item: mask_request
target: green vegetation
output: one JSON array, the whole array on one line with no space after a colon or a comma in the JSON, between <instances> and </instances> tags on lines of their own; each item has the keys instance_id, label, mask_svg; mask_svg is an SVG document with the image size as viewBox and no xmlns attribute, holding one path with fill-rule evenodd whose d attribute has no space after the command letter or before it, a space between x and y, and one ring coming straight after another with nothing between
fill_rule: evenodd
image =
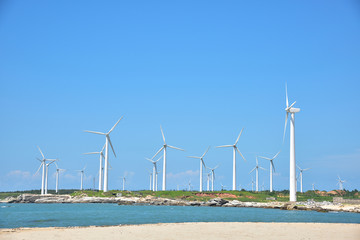
<instances>
[{"instance_id":1,"label":"green vegetation","mask_svg":"<svg viewBox=\"0 0 360 240\"><path fill-rule=\"evenodd\" d=\"M80 191L72 189L68 190L59 190L59 194L69 194L72 196L107 197L113 197L119 194L126 197L145 197L149 195L151 196L172 199L179 199L191 201L207 201L213 198L218 197L228 200L237 200L245 202L271 202L273 197L277 201L281 201L285 202L289 200L289 191L287 190L272 192L267 191L255 192L247 191L243 190L239 191L225 191L203 192L202 193L194 191L161 191L155 192L147 190L137 191L128 191L112 190L105 193L101 191L87 190ZM360 199L358 190L349 191L345 190L343 191L333 191L329 192L321 191L308 191L304 193L297 193L297 197L298 201L306 201L309 199L316 201L332 201L333 197L340 196L349 199ZM0 192L0 200L10 196L15 197L25 193L36 194L40 194L40 190L29 190L31 191ZM47 191L52 194L56 194L54 190Z\"/></svg>"}]
</instances>

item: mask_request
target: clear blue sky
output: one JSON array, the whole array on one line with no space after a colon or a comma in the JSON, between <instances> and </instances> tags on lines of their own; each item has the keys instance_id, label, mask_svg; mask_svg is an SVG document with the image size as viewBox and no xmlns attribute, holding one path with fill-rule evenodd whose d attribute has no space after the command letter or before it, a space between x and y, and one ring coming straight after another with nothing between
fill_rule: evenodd
<instances>
[{"instance_id":1,"label":"clear blue sky","mask_svg":"<svg viewBox=\"0 0 360 240\"><path fill-rule=\"evenodd\" d=\"M103 137L86 133L82 130L107 131L124 114L124 118L111 135L118 158L110 157L109 189L121 189L121 175L128 174L127 189L148 189L148 171L152 165L143 158L152 156L162 145L160 123L164 130L168 144L183 148L186 152L168 149L168 189L184 188L190 178L196 190L199 186L199 161L185 156L202 154L208 146L213 146L204 160L210 168L220 163L214 188L219 189L221 182L230 189L232 176L232 149L214 149L217 145L232 144L243 127L244 131L238 145L247 160L246 163L238 157L238 186L249 189L251 180L249 172L255 165L256 154L270 156L283 149L275 163L277 173L274 177L274 189L289 189L289 130L283 146L282 139L285 116L285 82L287 82L290 102L296 101L301 112L296 115L296 162L303 168L313 168L304 174L304 187L307 191L314 182L318 189L335 190L338 174L348 182L343 185L348 189L359 189L360 149L359 105L360 101L360 3L355 1L191 1L34 1L0 1L0 102L1 106L0 131L0 191L40 189L42 176L33 176L39 165L37 145L41 147L47 158L60 158L59 167L69 169L61 177L60 188L79 188L81 177L74 171L87 165L85 187L90 188L98 170L98 157L81 153L100 150L104 142ZM260 171L260 183L269 188L269 172ZM54 189L54 166L50 169L49 188ZM260 159L261 166L269 169L269 163Z\"/></svg>"}]
</instances>

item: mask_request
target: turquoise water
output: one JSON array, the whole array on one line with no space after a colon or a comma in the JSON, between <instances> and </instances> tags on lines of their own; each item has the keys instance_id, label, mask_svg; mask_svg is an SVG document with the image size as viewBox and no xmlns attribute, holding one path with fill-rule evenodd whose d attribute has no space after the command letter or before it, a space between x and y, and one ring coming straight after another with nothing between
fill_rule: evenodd
<instances>
[{"instance_id":1,"label":"turquoise water","mask_svg":"<svg viewBox=\"0 0 360 240\"><path fill-rule=\"evenodd\" d=\"M120 206L116 204L89 204L81 203L79 204L0 204L0 228L35 227L54 227L102 225L137 224L160 223L191 222L312 222L335 223L360 223L360 214L339 212L335 213L321 213L313 211L287 211L276 209L246 208L206 207L172 206Z\"/></svg>"}]
</instances>

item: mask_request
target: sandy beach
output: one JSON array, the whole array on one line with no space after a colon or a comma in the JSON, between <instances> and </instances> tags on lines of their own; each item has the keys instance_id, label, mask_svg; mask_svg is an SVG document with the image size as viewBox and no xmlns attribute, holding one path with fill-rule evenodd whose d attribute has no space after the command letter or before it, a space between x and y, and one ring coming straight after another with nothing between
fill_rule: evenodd
<instances>
[{"instance_id":1,"label":"sandy beach","mask_svg":"<svg viewBox=\"0 0 360 240\"><path fill-rule=\"evenodd\" d=\"M43 240L52 239L56 240L73 239L95 240L102 239L145 239L150 240L154 239L161 240L179 240L190 239L205 240L225 239L229 240L234 239L349 239L360 239L360 224L298 223L167 223L164 224L126 225L122 226L90 227L54 228L36 228L0 229L0 240L6 240L10 239L17 240L30 239Z\"/></svg>"}]
</instances>

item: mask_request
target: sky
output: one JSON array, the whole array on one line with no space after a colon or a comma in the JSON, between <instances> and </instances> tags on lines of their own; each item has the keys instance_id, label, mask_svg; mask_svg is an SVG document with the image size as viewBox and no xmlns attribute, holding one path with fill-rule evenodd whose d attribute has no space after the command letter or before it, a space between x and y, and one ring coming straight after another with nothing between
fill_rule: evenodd
<instances>
[{"instance_id":1,"label":"sky","mask_svg":"<svg viewBox=\"0 0 360 240\"><path fill-rule=\"evenodd\" d=\"M288 87L289 101L302 110L295 116L296 162L301 168L312 168L304 173L304 191L312 189L312 183L319 190L336 190L338 176L345 180L344 187L348 189L360 189L359 173L360 163L360 93L360 2L350 0L338 1L122 1L11 1L1 0L0 5L0 164L0 191L41 189L41 173L34 175L40 164L36 159L41 157L37 145L47 158L59 158L58 166L68 170L60 175L60 188L80 188L80 175L76 171L86 166L84 188L90 188L97 187L99 162L98 156L82 154L101 150L105 137L84 132L88 130L107 132L121 116L125 116L110 135L117 157L110 152L109 189L122 189L122 176L127 178L125 188L131 190L148 189L151 164L145 158L151 158L163 144L160 129L161 124L168 144L185 149L185 152L167 149L167 189L186 189L190 180L193 190L199 190L199 161L186 156L200 156L211 146L204 160L208 167L220 166L215 171L215 189L232 189L232 149L215 147L234 143L240 131L244 128L238 146L245 158L246 162L237 155L237 188L251 189L251 179L254 175L249 173L255 166L256 155L270 157L281 151L275 161L274 190L289 189L289 127L283 144L285 113L285 83ZM259 158L259 165L266 169L259 172L259 185L269 190L269 162ZM49 189L55 189L55 166L51 165L49 171ZM203 183L206 189L206 172ZM162 180L159 172L159 188Z\"/></svg>"}]
</instances>

